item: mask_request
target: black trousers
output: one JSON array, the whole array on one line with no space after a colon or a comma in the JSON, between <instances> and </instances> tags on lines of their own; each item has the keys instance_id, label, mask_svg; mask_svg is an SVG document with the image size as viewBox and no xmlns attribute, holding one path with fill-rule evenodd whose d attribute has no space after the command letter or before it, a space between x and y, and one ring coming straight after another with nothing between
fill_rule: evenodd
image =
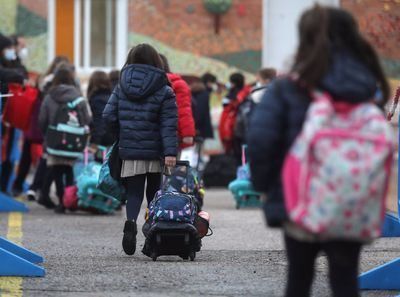
<instances>
[{"instance_id":1,"label":"black trousers","mask_svg":"<svg viewBox=\"0 0 400 297\"><path fill-rule=\"evenodd\" d=\"M42 191L41 195L42 199L49 199L50 188L54 179L56 186L56 193L58 197L60 205L63 203L63 199L64 191L65 187L73 185L74 179L72 166L64 165L55 165L47 168L45 179L42 186Z\"/></svg>"},{"instance_id":2,"label":"black trousers","mask_svg":"<svg viewBox=\"0 0 400 297\"><path fill-rule=\"evenodd\" d=\"M29 172L32 160L31 159L31 143L30 141L25 139L24 141L21 158L19 164L16 178L13 185L13 189L16 190L22 191L24 182Z\"/></svg>"},{"instance_id":3,"label":"black trousers","mask_svg":"<svg viewBox=\"0 0 400 297\"><path fill-rule=\"evenodd\" d=\"M146 173L148 174L137 175L132 177L124 178L124 183L127 193L127 202L126 206L127 220L132 220L136 221L140 212L141 205L144 197L145 182L147 181L146 190L146 196L148 205L152 201L156 193L160 188L160 182L161 178L160 173Z\"/></svg>"},{"instance_id":4,"label":"black trousers","mask_svg":"<svg viewBox=\"0 0 400 297\"><path fill-rule=\"evenodd\" d=\"M45 158L41 158L37 167L36 170L33 181L30 187L30 190L36 191L41 189L45 179L47 170L47 161Z\"/></svg>"},{"instance_id":5,"label":"black trousers","mask_svg":"<svg viewBox=\"0 0 400 297\"><path fill-rule=\"evenodd\" d=\"M7 190L10 178L11 177L14 166L13 162L11 162L11 158L12 148L14 144L14 137L15 129L11 127L7 127L7 129L3 124L2 126L2 133L3 131L1 143L5 140L5 133L8 133L8 140L7 145L5 148L5 152L6 153L2 152L3 155L4 153L6 157L3 163L0 159L1 166L0 185L0 191L7 192ZM1 155L0 158L2 157Z\"/></svg>"},{"instance_id":6,"label":"black trousers","mask_svg":"<svg viewBox=\"0 0 400 297\"><path fill-rule=\"evenodd\" d=\"M358 288L358 273L359 261L362 244L354 241L329 241L321 243L314 243L299 241L285 234L285 241L287 256L289 264L287 285L286 290L286 297L309 297L314 274L314 262L319 252L323 251L327 256L329 267L329 274L330 284L334 297L359 297Z\"/></svg>"}]
</instances>

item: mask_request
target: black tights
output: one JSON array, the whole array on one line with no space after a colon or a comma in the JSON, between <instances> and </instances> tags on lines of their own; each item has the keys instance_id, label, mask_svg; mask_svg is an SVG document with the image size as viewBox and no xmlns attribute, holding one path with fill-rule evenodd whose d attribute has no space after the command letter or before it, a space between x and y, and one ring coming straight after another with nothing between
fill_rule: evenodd
<instances>
[{"instance_id":1,"label":"black tights","mask_svg":"<svg viewBox=\"0 0 400 297\"><path fill-rule=\"evenodd\" d=\"M64 165L55 165L47 168L45 179L42 186L42 191L41 196L42 194L43 199L50 199L49 197L50 187L54 179L56 186L56 193L58 197L60 205L63 203L64 188L73 185L74 179L72 166Z\"/></svg>"},{"instance_id":2,"label":"black tights","mask_svg":"<svg viewBox=\"0 0 400 297\"><path fill-rule=\"evenodd\" d=\"M124 181L127 193L127 204L126 206L127 220L132 220L136 221L138 217L143 199L144 195L145 182L147 181L146 189L146 193L147 203L150 204L160 187L160 180L161 178L160 173L148 173L146 174L138 175L131 177L125 178Z\"/></svg>"},{"instance_id":3,"label":"black tights","mask_svg":"<svg viewBox=\"0 0 400 297\"><path fill-rule=\"evenodd\" d=\"M329 267L329 272L330 284L334 297L359 297L358 288L358 272L359 260L361 249L361 243L353 241L341 241L337 240L320 243L314 243L299 241L285 234L285 240L287 256L289 264L287 285L286 290L286 297L309 297L314 274L314 262L319 252L323 251L327 256Z\"/></svg>"}]
</instances>

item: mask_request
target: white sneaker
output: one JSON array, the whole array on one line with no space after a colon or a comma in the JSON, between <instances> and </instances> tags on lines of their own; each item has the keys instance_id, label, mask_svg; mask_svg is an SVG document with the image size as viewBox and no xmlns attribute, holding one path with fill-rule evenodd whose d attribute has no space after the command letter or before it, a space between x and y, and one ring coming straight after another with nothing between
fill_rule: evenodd
<instances>
[{"instance_id":1,"label":"white sneaker","mask_svg":"<svg viewBox=\"0 0 400 297\"><path fill-rule=\"evenodd\" d=\"M27 193L27 199L30 201L35 201L37 200L37 196L35 191L31 190L28 190Z\"/></svg>"}]
</instances>

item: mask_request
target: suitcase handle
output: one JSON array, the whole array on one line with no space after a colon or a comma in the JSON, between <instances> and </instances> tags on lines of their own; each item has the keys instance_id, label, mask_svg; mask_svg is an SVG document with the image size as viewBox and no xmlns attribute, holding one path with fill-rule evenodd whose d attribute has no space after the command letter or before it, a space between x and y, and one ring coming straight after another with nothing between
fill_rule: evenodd
<instances>
[{"instance_id":1,"label":"suitcase handle","mask_svg":"<svg viewBox=\"0 0 400 297\"><path fill-rule=\"evenodd\" d=\"M187 191L189 188L189 183L188 179L189 175L190 162L188 161L176 161L176 165L172 168L175 169L178 167L186 167L186 178L185 176L186 181L186 185ZM168 176L165 173L165 169L166 167L163 161L161 165L160 185L160 189L162 193L165 192L164 189L164 176Z\"/></svg>"}]
</instances>

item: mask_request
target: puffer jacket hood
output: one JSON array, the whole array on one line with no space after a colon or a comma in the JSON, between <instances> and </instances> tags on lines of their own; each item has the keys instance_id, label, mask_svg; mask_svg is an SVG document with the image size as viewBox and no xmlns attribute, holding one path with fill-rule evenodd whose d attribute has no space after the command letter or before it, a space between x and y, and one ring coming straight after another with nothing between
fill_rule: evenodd
<instances>
[{"instance_id":1,"label":"puffer jacket hood","mask_svg":"<svg viewBox=\"0 0 400 297\"><path fill-rule=\"evenodd\" d=\"M329 92L337 100L341 100L352 103L360 103L373 98L377 89L377 84L376 79L369 69L356 58L347 52L341 51L335 51L333 55L333 59L329 70L322 80L319 87Z\"/></svg>"},{"instance_id":2,"label":"puffer jacket hood","mask_svg":"<svg viewBox=\"0 0 400 297\"><path fill-rule=\"evenodd\" d=\"M119 82L121 90L126 96L130 100L138 100L149 97L168 84L168 80L166 74L163 70L157 68L149 65L139 64L131 64L126 66L122 69Z\"/></svg>"},{"instance_id":3,"label":"puffer jacket hood","mask_svg":"<svg viewBox=\"0 0 400 297\"><path fill-rule=\"evenodd\" d=\"M49 92L50 97L56 102L59 104L64 104L72 101L82 96L78 89L74 86L70 85L59 85L59 86L51 88Z\"/></svg>"}]
</instances>

